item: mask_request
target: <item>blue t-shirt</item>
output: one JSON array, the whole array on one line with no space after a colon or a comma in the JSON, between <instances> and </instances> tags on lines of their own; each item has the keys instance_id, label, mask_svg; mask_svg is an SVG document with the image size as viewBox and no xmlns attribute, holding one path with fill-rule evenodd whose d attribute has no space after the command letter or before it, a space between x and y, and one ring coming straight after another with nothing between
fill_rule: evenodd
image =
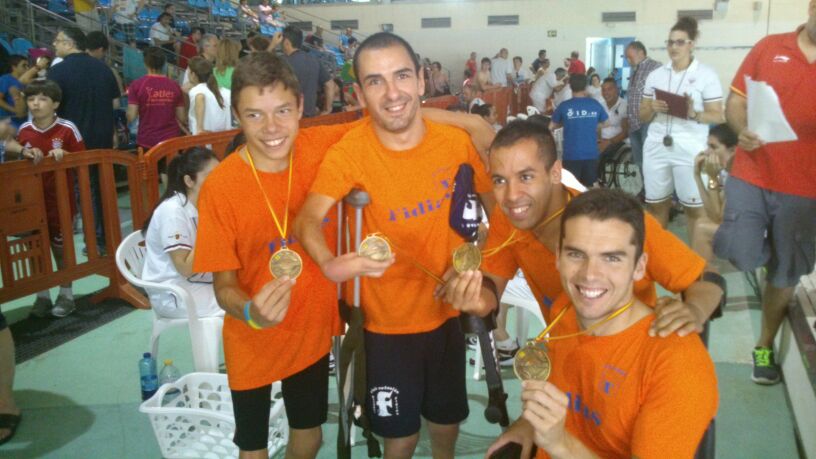
<instances>
[{"instance_id":1,"label":"blue t-shirt","mask_svg":"<svg viewBox=\"0 0 816 459\"><path fill-rule=\"evenodd\" d=\"M563 159L570 160L588 160L597 159L600 154L597 143L598 135L597 131L598 125L608 119L608 115L602 104L590 97L574 97L559 105L553 114L552 121L563 125Z\"/></svg>"},{"instance_id":2,"label":"blue t-shirt","mask_svg":"<svg viewBox=\"0 0 816 459\"><path fill-rule=\"evenodd\" d=\"M0 94L2 94L3 99L9 106L14 106L14 100L11 93L11 88L18 88L21 92L25 86L21 82L10 73L0 76ZM13 113L0 108L0 118L8 116L12 118L12 123L15 127L19 127L22 122L26 121L26 117L19 118Z\"/></svg>"}]
</instances>

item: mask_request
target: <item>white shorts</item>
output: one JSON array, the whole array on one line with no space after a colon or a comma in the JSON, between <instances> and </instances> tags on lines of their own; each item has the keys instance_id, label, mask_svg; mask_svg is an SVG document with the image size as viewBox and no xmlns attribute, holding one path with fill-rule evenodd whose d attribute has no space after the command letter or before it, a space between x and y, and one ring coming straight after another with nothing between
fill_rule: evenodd
<instances>
[{"instance_id":1,"label":"white shorts","mask_svg":"<svg viewBox=\"0 0 816 459\"><path fill-rule=\"evenodd\" d=\"M706 149L706 144L685 138L679 139L675 137L673 146L669 147L664 146L662 142L647 138L643 148L643 177L645 188L645 202L650 203L658 203L671 198L675 191L681 204L687 207L699 207L703 205L697 185L694 179L694 160L695 156Z\"/></svg>"},{"instance_id":2,"label":"white shorts","mask_svg":"<svg viewBox=\"0 0 816 459\"><path fill-rule=\"evenodd\" d=\"M181 286L189 292L195 302L198 317L204 317L223 316L224 312L217 303L212 283L194 283L185 281ZM157 315L166 318L187 318L187 314L185 306L173 295L165 291L160 293L149 293L150 301L153 308Z\"/></svg>"}]
</instances>

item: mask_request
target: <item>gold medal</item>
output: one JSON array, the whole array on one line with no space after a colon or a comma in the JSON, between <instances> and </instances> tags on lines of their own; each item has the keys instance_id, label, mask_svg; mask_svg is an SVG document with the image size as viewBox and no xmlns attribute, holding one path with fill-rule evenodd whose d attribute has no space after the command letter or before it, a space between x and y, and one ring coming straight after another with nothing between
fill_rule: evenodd
<instances>
[{"instance_id":1,"label":"gold medal","mask_svg":"<svg viewBox=\"0 0 816 459\"><path fill-rule=\"evenodd\" d=\"M358 250L358 254L375 261L384 261L390 259L392 255L391 248L388 242L382 237L375 235L368 235L361 243Z\"/></svg>"},{"instance_id":2,"label":"gold medal","mask_svg":"<svg viewBox=\"0 0 816 459\"><path fill-rule=\"evenodd\" d=\"M521 380L529 380L546 381L550 375L551 367L551 361L548 355L546 344L541 341L533 341L518 351L514 359L513 368L515 375Z\"/></svg>"},{"instance_id":3,"label":"gold medal","mask_svg":"<svg viewBox=\"0 0 816 459\"><path fill-rule=\"evenodd\" d=\"M297 278L302 272L303 263L300 255L296 252L284 247L275 252L270 258L269 263L269 269L273 277L278 278L286 276L293 280Z\"/></svg>"},{"instance_id":4,"label":"gold medal","mask_svg":"<svg viewBox=\"0 0 816 459\"><path fill-rule=\"evenodd\" d=\"M458 273L462 273L466 271L474 271L479 269L482 257L480 249L475 245L471 243L465 243L454 250L453 255L453 267Z\"/></svg>"}]
</instances>

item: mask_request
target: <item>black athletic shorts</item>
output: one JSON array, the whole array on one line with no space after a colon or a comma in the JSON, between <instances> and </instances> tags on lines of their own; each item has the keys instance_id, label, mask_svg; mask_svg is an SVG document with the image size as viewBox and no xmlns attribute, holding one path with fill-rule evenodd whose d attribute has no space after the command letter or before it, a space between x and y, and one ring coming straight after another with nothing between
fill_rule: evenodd
<instances>
[{"instance_id":1,"label":"black athletic shorts","mask_svg":"<svg viewBox=\"0 0 816 459\"><path fill-rule=\"evenodd\" d=\"M7 328L8 326L6 319L2 312L2 310L0 310L0 331L1 331Z\"/></svg>"},{"instance_id":2,"label":"black athletic shorts","mask_svg":"<svg viewBox=\"0 0 816 459\"><path fill-rule=\"evenodd\" d=\"M365 340L367 381L367 394L366 409L370 419L373 433L386 438L396 438L410 436L420 431L421 416L431 422L444 425L457 424L465 420L469 413L465 377L465 340L457 318L452 318L436 329L428 332L412 334L388 335L365 331Z\"/></svg>"},{"instance_id":3,"label":"black athletic shorts","mask_svg":"<svg viewBox=\"0 0 816 459\"><path fill-rule=\"evenodd\" d=\"M311 366L281 381L282 394L288 420L289 427L293 429L307 429L320 426L327 421L328 399L328 354ZM233 441L241 450L252 451L266 448L268 443L269 417L271 406L271 384L257 388L241 391L231 391L236 427Z\"/></svg>"}]
</instances>

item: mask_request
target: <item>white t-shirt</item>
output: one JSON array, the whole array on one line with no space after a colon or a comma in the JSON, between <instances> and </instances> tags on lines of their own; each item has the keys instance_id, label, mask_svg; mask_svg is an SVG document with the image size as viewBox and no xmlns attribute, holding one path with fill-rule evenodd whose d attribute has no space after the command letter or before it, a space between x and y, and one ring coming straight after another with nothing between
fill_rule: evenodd
<instances>
[{"instance_id":1,"label":"white t-shirt","mask_svg":"<svg viewBox=\"0 0 816 459\"><path fill-rule=\"evenodd\" d=\"M188 201L184 195L178 193L159 204L153 214L145 236L146 247L147 251L142 273L142 280L158 283L171 283L192 290L192 286L199 284L212 284L212 273L196 274L188 278L183 277L176 269L169 254L174 251L183 249L192 251L195 245L198 220L198 213L196 208ZM180 307L174 296L166 292L157 292L147 289L151 303L158 311L171 311ZM200 301L196 301L199 308L207 306Z\"/></svg>"},{"instance_id":2,"label":"white t-shirt","mask_svg":"<svg viewBox=\"0 0 816 459\"><path fill-rule=\"evenodd\" d=\"M612 107L608 107L605 101L601 103L606 110L609 118L602 129L601 136L602 139L610 139L618 135L622 132L622 122L627 119L627 104L625 99L618 97L617 102Z\"/></svg>"},{"instance_id":3,"label":"white t-shirt","mask_svg":"<svg viewBox=\"0 0 816 459\"><path fill-rule=\"evenodd\" d=\"M602 95L601 88L592 86L593 85L588 85L586 89L589 97L591 97L600 103L600 104L605 106L605 101Z\"/></svg>"},{"instance_id":4,"label":"white t-shirt","mask_svg":"<svg viewBox=\"0 0 816 459\"><path fill-rule=\"evenodd\" d=\"M558 106L562 103L572 98L572 92L569 84L565 84L564 88L560 91L555 93L553 102L555 110Z\"/></svg>"},{"instance_id":5,"label":"white t-shirt","mask_svg":"<svg viewBox=\"0 0 816 459\"><path fill-rule=\"evenodd\" d=\"M695 59L685 71L676 72L672 69L671 62L656 69L647 77L643 92L643 98L654 99L655 91L657 89L680 95L687 94L691 95L695 111L699 113L704 111L704 103L719 102L723 99L723 90L719 79L714 70ZM675 139L693 139L698 142L704 144L707 139L709 127L690 119L683 119L663 114L658 114L650 124L647 139L662 143L664 137L669 134ZM669 123L671 123L671 132L669 132Z\"/></svg>"},{"instance_id":6,"label":"white t-shirt","mask_svg":"<svg viewBox=\"0 0 816 459\"><path fill-rule=\"evenodd\" d=\"M512 69L510 73L513 80L516 84L524 83L532 79L530 72L527 68L521 67L519 70Z\"/></svg>"},{"instance_id":7,"label":"white t-shirt","mask_svg":"<svg viewBox=\"0 0 816 459\"><path fill-rule=\"evenodd\" d=\"M509 60L499 57L491 59L491 79L492 83L504 87L508 86L507 75L513 73L513 68L512 64Z\"/></svg>"},{"instance_id":8,"label":"white t-shirt","mask_svg":"<svg viewBox=\"0 0 816 459\"><path fill-rule=\"evenodd\" d=\"M157 40L164 42L169 41L173 33L169 27L166 27L159 22L155 22L150 28L149 37L151 41L154 45L158 46Z\"/></svg>"},{"instance_id":9,"label":"white t-shirt","mask_svg":"<svg viewBox=\"0 0 816 459\"><path fill-rule=\"evenodd\" d=\"M543 114L546 110L546 102L552 95L554 88L560 84L557 80L554 73L549 71L538 78L533 84L530 91L530 96L534 106Z\"/></svg>"},{"instance_id":10,"label":"white t-shirt","mask_svg":"<svg viewBox=\"0 0 816 459\"><path fill-rule=\"evenodd\" d=\"M189 90L189 102L190 104L188 116L190 132L194 135L203 130L213 132L218 132L228 130L232 128L232 117L230 109L231 99L231 91L225 88L219 88L223 100L224 108L219 107L216 97L210 90L205 83L200 83ZM195 116L195 111L197 104L197 97L200 93L204 96L205 103L204 126L202 127L198 126Z\"/></svg>"},{"instance_id":11,"label":"white t-shirt","mask_svg":"<svg viewBox=\"0 0 816 459\"><path fill-rule=\"evenodd\" d=\"M115 11L113 18L117 24L132 24L136 22L135 16L137 7L136 0L116 0L113 4Z\"/></svg>"}]
</instances>

